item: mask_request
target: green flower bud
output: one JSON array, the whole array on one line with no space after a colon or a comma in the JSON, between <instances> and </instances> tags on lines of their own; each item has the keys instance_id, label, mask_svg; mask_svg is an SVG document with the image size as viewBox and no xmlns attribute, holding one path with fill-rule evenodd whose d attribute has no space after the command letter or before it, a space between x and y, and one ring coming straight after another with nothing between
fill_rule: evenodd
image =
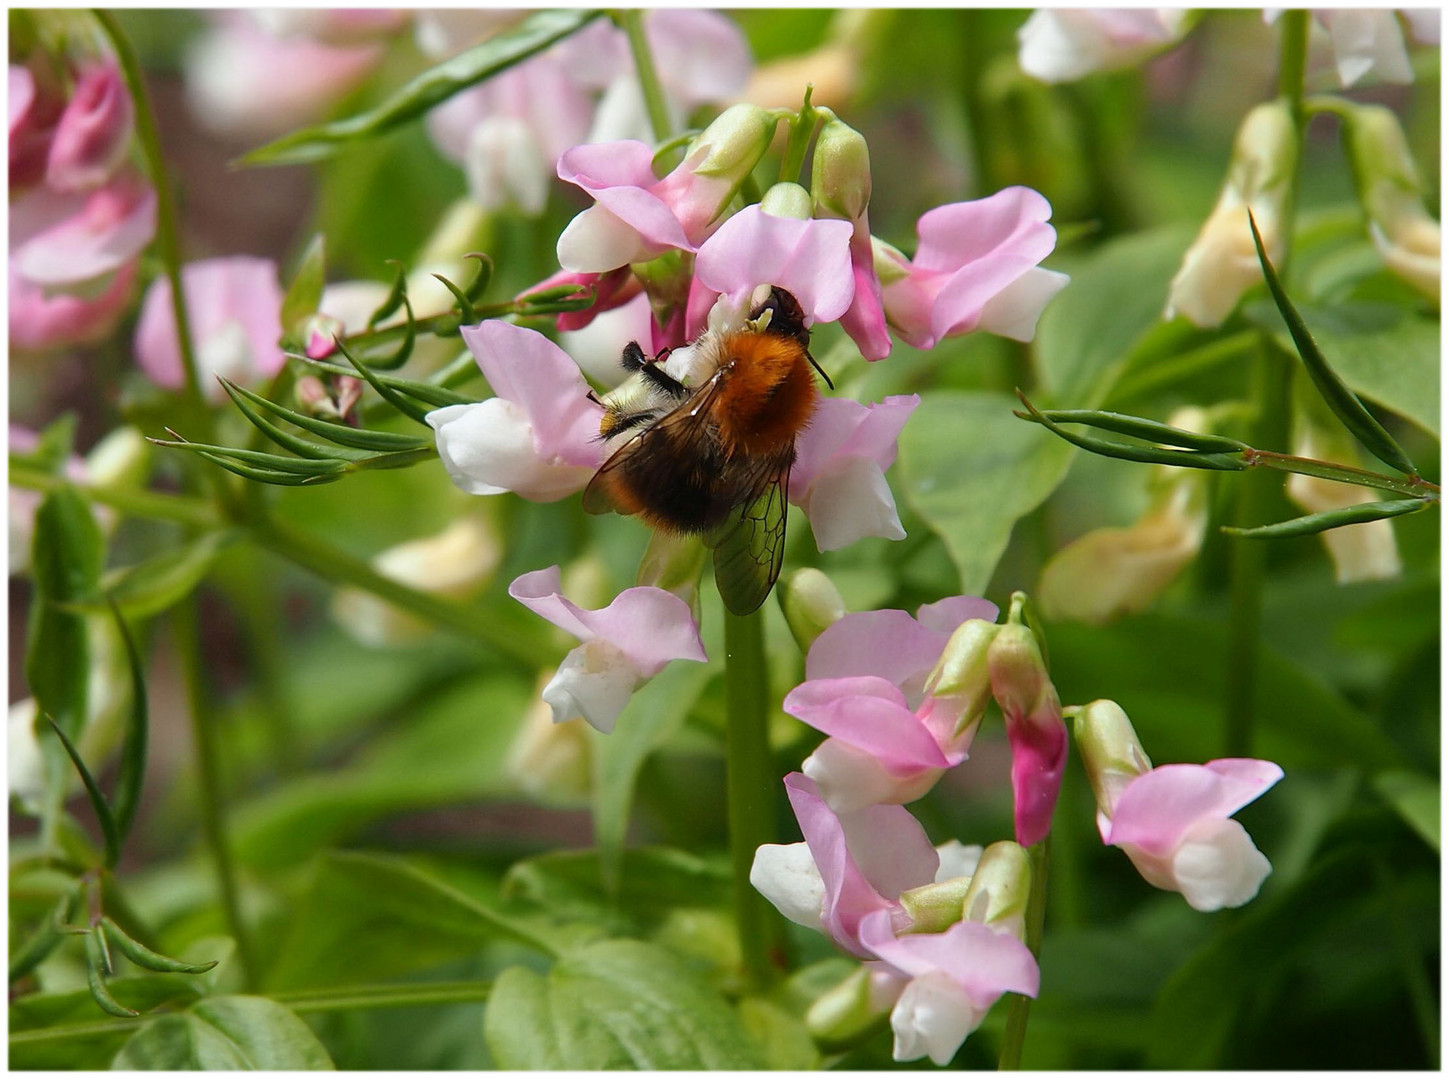
<instances>
[{"instance_id":1,"label":"green flower bud","mask_svg":"<svg viewBox=\"0 0 1449 1080\"><path fill-rule=\"evenodd\" d=\"M705 563L706 549L699 537L653 530L636 575L636 585L657 587L673 593L688 603L697 621L699 617L699 580Z\"/></svg>"},{"instance_id":2,"label":"green flower bud","mask_svg":"<svg viewBox=\"0 0 1449 1080\"><path fill-rule=\"evenodd\" d=\"M810 195L803 186L790 182L781 182L772 186L761 199L760 206L763 211L777 217L791 218L806 220L812 218L812 203Z\"/></svg>"},{"instance_id":3,"label":"green flower bud","mask_svg":"<svg viewBox=\"0 0 1449 1080\"><path fill-rule=\"evenodd\" d=\"M928 884L902 892L898 899L913 921L910 932L917 933L940 933L961 920L964 901L968 894L973 878L959 877L944 882Z\"/></svg>"},{"instance_id":4,"label":"green flower bud","mask_svg":"<svg viewBox=\"0 0 1449 1080\"><path fill-rule=\"evenodd\" d=\"M850 1044L866 1032L895 1004L893 995L881 992L881 980L865 967L857 967L848 977L815 1000L806 1012L805 1023L811 1036L825 1046Z\"/></svg>"},{"instance_id":5,"label":"green flower bud","mask_svg":"<svg viewBox=\"0 0 1449 1080\"><path fill-rule=\"evenodd\" d=\"M835 585L826 574L815 568L808 567L797 570L787 577L777 595L788 625L802 653L807 653L818 636L846 613L844 601Z\"/></svg>"},{"instance_id":6,"label":"green flower bud","mask_svg":"<svg viewBox=\"0 0 1449 1080\"><path fill-rule=\"evenodd\" d=\"M135 488L143 486L147 475L151 446L135 427L124 426L109 433L99 441L86 457L86 472L91 484L98 487L121 488Z\"/></svg>"},{"instance_id":7,"label":"green flower bud","mask_svg":"<svg viewBox=\"0 0 1449 1080\"><path fill-rule=\"evenodd\" d=\"M935 700L934 709L949 708L959 713L956 735L980 721L991 693L991 680L988 660L990 648L1002 627L979 619L971 619L961 624L953 633L925 685L926 696Z\"/></svg>"},{"instance_id":8,"label":"green flower bud","mask_svg":"<svg viewBox=\"0 0 1449 1080\"><path fill-rule=\"evenodd\" d=\"M1024 848L1012 841L1001 841L988 846L983 852L962 903L961 916L967 920L1005 928L1019 938L1024 936L1025 918L1032 882L1030 857Z\"/></svg>"},{"instance_id":9,"label":"green flower bud","mask_svg":"<svg viewBox=\"0 0 1449 1080\"><path fill-rule=\"evenodd\" d=\"M1118 704L1109 700L1097 700L1077 710L1072 724L1075 741L1100 811L1109 816L1123 788L1133 779L1151 769L1151 762L1145 753L1125 712Z\"/></svg>"},{"instance_id":10,"label":"green flower bud","mask_svg":"<svg viewBox=\"0 0 1449 1080\"><path fill-rule=\"evenodd\" d=\"M989 647L988 662L992 687L999 705L1007 715L1032 716L1055 694L1034 635L1027 625L1013 622L1000 627Z\"/></svg>"},{"instance_id":11,"label":"green flower bud","mask_svg":"<svg viewBox=\"0 0 1449 1080\"><path fill-rule=\"evenodd\" d=\"M883 287L888 286L909 276L910 262L900 250L872 235L872 246L874 269Z\"/></svg>"},{"instance_id":12,"label":"green flower bud","mask_svg":"<svg viewBox=\"0 0 1449 1080\"><path fill-rule=\"evenodd\" d=\"M697 175L728 179L737 183L749 175L767 151L774 137L781 113L748 104L736 104L725 110L698 136L693 147L708 147L705 157L692 171Z\"/></svg>"},{"instance_id":13,"label":"green flower bud","mask_svg":"<svg viewBox=\"0 0 1449 1080\"><path fill-rule=\"evenodd\" d=\"M833 118L825 124L817 136L812 165L811 190L816 216L856 220L865 213L871 194L871 177L868 146L863 136L848 125Z\"/></svg>"}]
</instances>

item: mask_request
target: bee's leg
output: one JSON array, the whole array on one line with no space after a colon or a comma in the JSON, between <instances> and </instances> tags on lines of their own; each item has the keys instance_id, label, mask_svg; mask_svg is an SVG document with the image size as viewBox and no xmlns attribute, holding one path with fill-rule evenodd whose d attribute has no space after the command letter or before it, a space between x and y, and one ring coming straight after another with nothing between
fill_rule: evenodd
<instances>
[{"instance_id":1,"label":"bee's leg","mask_svg":"<svg viewBox=\"0 0 1449 1080\"><path fill-rule=\"evenodd\" d=\"M631 341L624 347L621 358L621 363L625 370L631 373L643 370L649 362L637 341Z\"/></svg>"},{"instance_id":2,"label":"bee's leg","mask_svg":"<svg viewBox=\"0 0 1449 1080\"><path fill-rule=\"evenodd\" d=\"M656 364L648 364L640 370L644 377L658 389L672 397L681 400L689 396L689 391L682 383L671 376Z\"/></svg>"}]
</instances>

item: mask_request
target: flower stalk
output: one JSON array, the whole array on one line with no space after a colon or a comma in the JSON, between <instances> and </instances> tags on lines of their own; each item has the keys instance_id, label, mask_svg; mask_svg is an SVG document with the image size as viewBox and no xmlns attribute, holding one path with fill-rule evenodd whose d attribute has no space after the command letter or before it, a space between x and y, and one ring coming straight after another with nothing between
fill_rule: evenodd
<instances>
[{"instance_id":1,"label":"flower stalk","mask_svg":"<svg viewBox=\"0 0 1449 1080\"><path fill-rule=\"evenodd\" d=\"M653 60L644 29L645 12L639 9L627 9L618 14L619 22L627 37L635 65L652 132L656 141L664 141L671 136L671 125L664 93Z\"/></svg>"},{"instance_id":2,"label":"flower stalk","mask_svg":"<svg viewBox=\"0 0 1449 1080\"><path fill-rule=\"evenodd\" d=\"M1046 906L1046 889L1051 838L1049 834L1028 850L1031 863L1031 889L1027 904L1025 935L1024 942L1039 962ZM1014 992L1010 997L1001 1051L998 1060L998 1070L1019 1070L1032 998Z\"/></svg>"}]
</instances>

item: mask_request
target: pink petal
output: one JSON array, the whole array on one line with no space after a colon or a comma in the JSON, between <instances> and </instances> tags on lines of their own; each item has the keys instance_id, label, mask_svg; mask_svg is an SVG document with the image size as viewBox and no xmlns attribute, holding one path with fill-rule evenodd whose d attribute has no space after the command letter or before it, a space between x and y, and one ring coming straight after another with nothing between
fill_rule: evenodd
<instances>
[{"instance_id":1,"label":"pink petal","mask_svg":"<svg viewBox=\"0 0 1449 1080\"><path fill-rule=\"evenodd\" d=\"M622 140L614 142L579 145L563 153L558 160L557 172L560 179L578 186L595 198L604 189L618 187L648 189L658 182L652 170L653 150L644 143L633 140Z\"/></svg>"},{"instance_id":2,"label":"pink petal","mask_svg":"<svg viewBox=\"0 0 1449 1080\"><path fill-rule=\"evenodd\" d=\"M983 260L1005 259L1022 269L1034 265L1052 251L1055 245L1055 231L1047 222L1052 214L1050 204L1041 194L1029 188L1017 186L1008 188L982 199L944 205L928 211L918 219L917 227L920 243L912 264L917 270L951 273ZM1009 280L1019 276L1019 271L1011 274Z\"/></svg>"},{"instance_id":3,"label":"pink petal","mask_svg":"<svg viewBox=\"0 0 1449 1080\"><path fill-rule=\"evenodd\" d=\"M117 174L106 186L65 199L41 188L23 197L12 206L12 258L17 259L20 272L33 283L61 286L93 280L114 271L140 253L156 233L156 193L135 169L127 169Z\"/></svg>"},{"instance_id":4,"label":"pink petal","mask_svg":"<svg viewBox=\"0 0 1449 1080\"><path fill-rule=\"evenodd\" d=\"M884 401L866 406L847 398L826 398L820 401L808 427L797 441L797 460L790 477L792 495L805 493L834 458L861 457L873 461L882 469L888 468L896 457L898 435L921 399L917 395L887 397Z\"/></svg>"},{"instance_id":5,"label":"pink petal","mask_svg":"<svg viewBox=\"0 0 1449 1080\"><path fill-rule=\"evenodd\" d=\"M751 58L748 45L738 25L730 19L713 11L657 9L645 17L645 35L655 56L669 57L669 63L661 68L660 77L672 99L685 114L701 104L726 102L734 98L743 90L751 71Z\"/></svg>"},{"instance_id":6,"label":"pink petal","mask_svg":"<svg viewBox=\"0 0 1449 1080\"><path fill-rule=\"evenodd\" d=\"M802 220L768 215L755 204L730 217L699 249L695 269L697 279L712 290L728 295L735 304L743 304L756 286L769 283L790 292L800 303L807 322L835 321L848 310L855 288L849 249L851 223L837 220Z\"/></svg>"},{"instance_id":7,"label":"pink petal","mask_svg":"<svg viewBox=\"0 0 1449 1080\"><path fill-rule=\"evenodd\" d=\"M47 162L46 183L59 190L78 190L102 184L124 160L132 131L134 112L130 96L118 67L113 61L91 68L82 73L57 127Z\"/></svg>"},{"instance_id":8,"label":"pink petal","mask_svg":"<svg viewBox=\"0 0 1449 1080\"><path fill-rule=\"evenodd\" d=\"M921 625L939 633L950 635L963 623L972 619L995 622L999 613L996 605L979 597L961 595L944 599L918 607L916 617Z\"/></svg>"},{"instance_id":9,"label":"pink petal","mask_svg":"<svg viewBox=\"0 0 1449 1080\"><path fill-rule=\"evenodd\" d=\"M552 463L596 467L602 463L603 447L598 438L599 408L586 397L589 389L576 364L562 349L535 331L492 319L462 330L462 335L494 393L523 407L533 427L535 444L539 456Z\"/></svg>"},{"instance_id":10,"label":"pink petal","mask_svg":"<svg viewBox=\"0 0 1449 1080\"><path fill-rule=\"evenodd\" d=\"M22 188L38 183L43 179L54 131L64 103L52 95L38 93L33 74L27 66L11 65L9 69L9 172L11 196L13 201ZM12 253L15 246L12 227Z\"/></svg>"},{"instance_id":11,"label":"pink petal","mask_svg":"<svg viewBox=\"0 0 1449 1080\"><path fill-rule=\"evenodd\" d=\"M491 495L512 492L534 502L552 502L574 494L586 486L598 465L564 465L539 457L533 426L521 405L498 396L481 402L443 407L427 413L426 420L435 429L438 454L453 483L468 494Z\"/></svg>"},{"instance_id":12,"label":"pink petal","mask_svg":"<svg viewBox=\"0 0 1449 1080\"><path fill-rule=\"evenodd\" d=\"M689 605L677 596L655 587L636 587L622 591L608 607L596 610L584 609L561 596L559 567L555 567L523 574L509 585L509 595L548 621L586 642L601 638L617 647L643 676L656 675L670 659L707 660Z\"/></svg>"},{"instance_id":13,"label":"pink petal","mask_svg":"<svg viewBox=\"0 0 1449 1080\"><path fill-rule=\"evenodd\" d=\"M13 260L9 268L9 341L12 348L39 351L98 341L110 333L130 306L140 265L138 259L121 266L100 296L90 298L64 293L47 294L44 289L28 282L18 274Z\"/></svg>"},{"instance_id":14,"label":"pink petal","mask_svg":"<svg viewBox=\"0 0 1449 1080\"><path fill-rule=\"evenodd\" d=\"M791 500L801 507L808 519L818 548L821 552L835 550L870 536L895 541L904 539L906 534L898 515L893 494L880 466L864 457L844 457L833 462L817 480L799 498L792 484Z\"/></svg>"},{"instance_id":15,"label":"pink petal","mask_svg":"<svg viewBox=\"0 0 1449 1080\"><path fill-rule=\"evenodd\" d=\"M1200 820L1225 818L1257 798L1283 776L1282 768L1271 762L1252 759L1220 759L1203 765L1171 764L1158 767L1130 781L1116 804L1104 842L1113 845L1132 844L1154 855L1164 855L1175 848L1185 833Z\"/></svg>"},{"instance_id":16,"label":"pink petal","mask_svg":"<svg viewBox=\"0 0 1449 1080\"><path fill-rule=\"evenodd\" d=\"M904 696L895 685L880 677L862 676L808 681L796 687L784 699L783 710L814 728L873 755L891 772L902 774L925 768L944 768L954 764L942 752L935 740L908 707Z\"/></svg>"},{"instance_id":17,"label":"pink petal","mask_svg":"<svg viewBox=\"0 0 1449 1080\"><path fill-rule=\"evenodd\" d=\"M886 609L847 614L818 635L807 656L806 676L809 681L864 675L875 675L901 687L929 672L939 658L950 635L926 628L901 610Z\"/></svg>"},{"instance_id":18,"label":"pink petal","mask_svg":"<svg viewBox=\"0 0 1449 1080\"><path fill-rule=\"evenodd\" d=\"M850 308L840 320L842 327L855 343L864 358L873 361L885 358L892 350L883 303L883 290L875 269L873 247L866 218L863 214L861 219L854 223L850 249L854 282L854 291Z\"/></svg>"},{"instance_id":19,"label":"pink petal","mask_svg":"<svg viewBox=\"0 0 1449 1080\"><path fill-rule=\"evenodd\" d=\"M1043 839L1049 831L1051 819L1059 792L1067 753L1067 734L1064 722L1058 712L1054 717L1014 719L1007 716L1007 732L1012 751L1012 778L1016 840L1022 847L1029 847Z\"/></svg>"},{"instance_id":20,"label":"pink petal","mask_svg":"<svg viewBox=\"0 0 1449 1080\"><path fill-rule=\"evenodd\" d=\"M894 935L890 932L888 912L884 919L878 914L870 915L861 925L861 940L879 957L913 978L937 971L945 973L965 989L977 1007L984 1008L1007 991L1035 997L1039 990L1039 965L1025 944L1008 932L970 921L958 922L943 933Z\"/></svg>"}]
</instances>

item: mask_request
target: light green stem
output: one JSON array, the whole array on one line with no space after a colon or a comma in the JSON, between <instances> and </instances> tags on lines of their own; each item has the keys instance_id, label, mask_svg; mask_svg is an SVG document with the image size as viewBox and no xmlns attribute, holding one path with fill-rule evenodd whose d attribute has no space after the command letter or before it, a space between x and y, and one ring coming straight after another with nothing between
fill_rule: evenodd
<instances>
[{"instance_id":1,"label":"light green stem","mask_svg":"<svg viewBox=\"0 0 1449 1080\"><path fill-rule=\"evenodd\" d=\"M235 871L227 837L225 800L221 777L218 720L206 680L201 648L197 597L193 596L176 605L172 616L175 642L187 689L193 748L197 764L200 812L203 831L216 870L223 909L230 933L236 943L237 957L244 985L249 989L255 989L257 975L250 935L241 913Z\"/></svg>"},{"instance_id":2,"label":"light green stem","mask_svg":"<svg viewBox=\"0 0 1449 1080\"><path fill-rule=\"evenodd\" d=\"M1030 891L1025 921L1025 942L1035 958L1040 960L1046 905L1046 895L1051 837L1049 833L1043 840L1029 849L1032 870ZM1019 1070L1032 999L1023 995L1011 994L998 1064L998 1071Z\"/></svg>"},{"instance_id":3,"label":"light green stem","mask_svg":"<svg viewBox=\"0 0 1449 1080\"><path fill-rule=\"evenodd\" d=\"M11 486L48 493L65 486L72 486L85 498L93 502L112 507L125 514L171 522L204 530L217 530L223 526L222 520L210 503L195 497L124 488L112 488L76 483L66 478L12 462L8 478Z\"/></svg>"},{"instance_id":4,"label":"light green stem","mask_svg":"<svg viewBox=\"0 0 1449 1080\"><path fill-rule=\"evenodd\" d=\"M672 133L667 104L648 43L643 23L646 12L636 9L630 9L620 12L619 19L628 39L654 139L658 142L668 139Z\"/></svg>"},{"instance_id":5,"label":"light green stem","mask_svg":"<svg viewBox=\"0 0 1449 1080\"><path fill-rule=\"evenodd\" d=\"M749 875L758 846L777 840L775 806L776 786L780 780L773 767L768 742L768 680L764 652L762 611L742 617L725 612L727 737L727 813L741 955L747 981L756 988L766 986L782 957L783 927L775 910L750 884Z\"/></svg>"}]
</instances>

